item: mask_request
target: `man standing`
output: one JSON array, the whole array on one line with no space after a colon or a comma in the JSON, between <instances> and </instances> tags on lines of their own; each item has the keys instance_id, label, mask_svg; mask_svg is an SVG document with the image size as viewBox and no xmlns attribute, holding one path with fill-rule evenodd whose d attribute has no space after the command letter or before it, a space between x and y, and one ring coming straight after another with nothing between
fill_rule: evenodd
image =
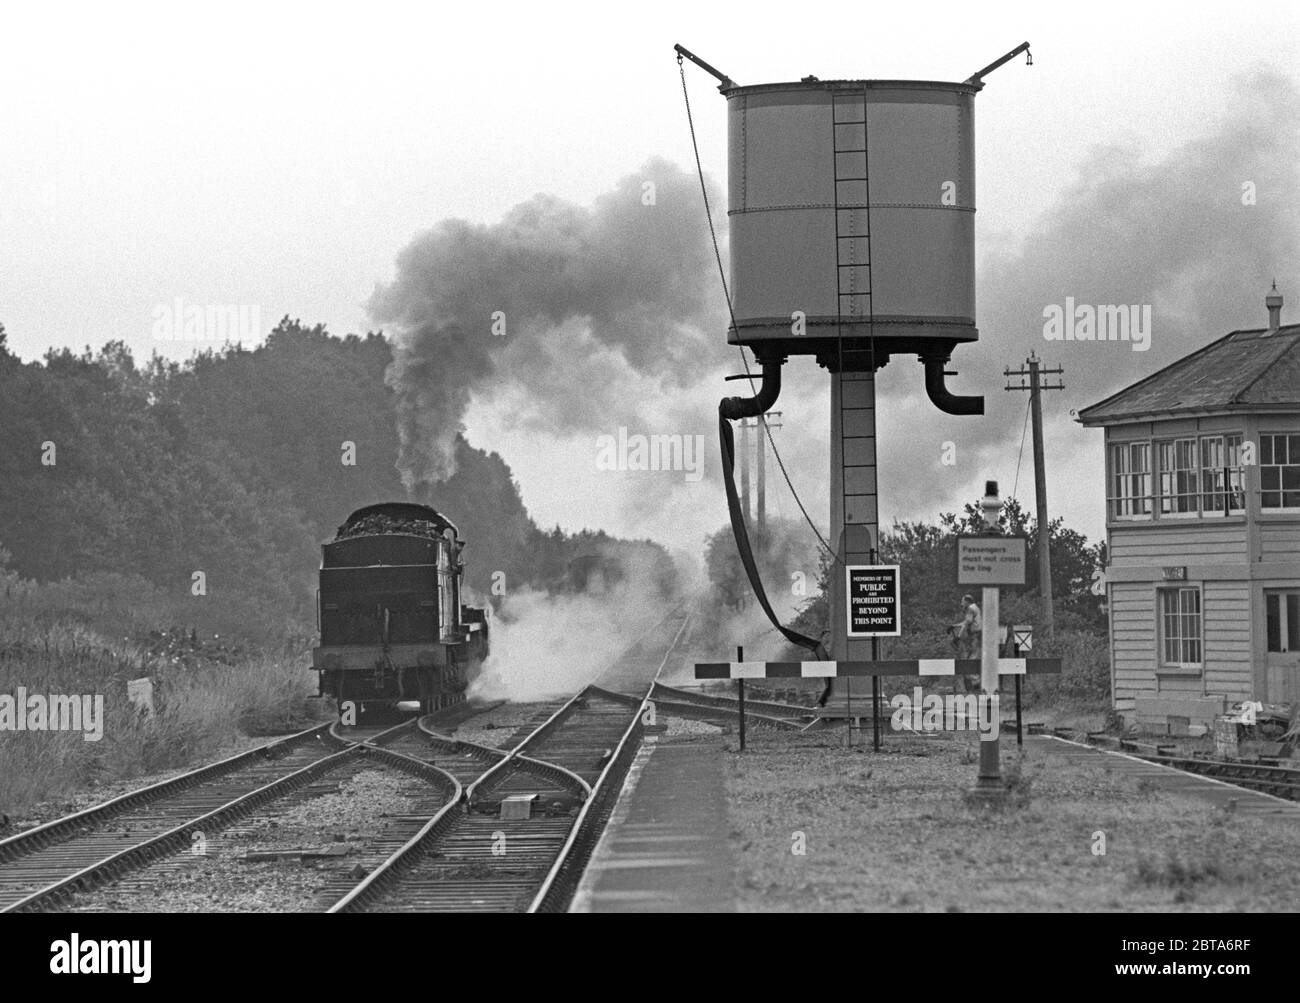
<instances>
[{"instance_id":1,"label":"man standing","mask_svg":"<svg viewBox=\"0 0 1300 1003\"><path fill-rule=\"evenodd\" d=\"M960 631L960 638L963 658L979 658L981 654L982 628L982 620L980 608L970 593L962 596L963 618Z\"/></svg>"}]
</instances>

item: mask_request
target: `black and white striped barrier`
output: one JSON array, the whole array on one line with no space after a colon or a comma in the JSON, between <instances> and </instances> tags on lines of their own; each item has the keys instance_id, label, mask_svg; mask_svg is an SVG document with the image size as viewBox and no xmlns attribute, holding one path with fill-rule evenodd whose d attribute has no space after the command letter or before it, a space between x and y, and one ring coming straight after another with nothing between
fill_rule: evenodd
<instances>
[{"instance_id":1,"label":"black and white striped barrier","mask_svg":"<svg viewBox=\"0 0 1300 1003\"><path fill-rule=\"evenodd\" d=\"M695 663L696 680L729 679L845 678L883 676L909 676L916 677L981 675L980 659L912 659L908 660L775 662L750 661ZM1056 674L1061 673L1061 658L999 658L998 663L999 675Z\"/></svg>"},{"instance_id":2,"label":"black and white striped barrier","mask_svg":"<svg viewBox=\"0 0 1300 1003\"><path fill-rule=\"evenodd\" d=\"M695 664L695 679L700 680L737 680L740 696L741 749L744 749L744 684L746 679L787 679L872 678L871 714L873 721L873 745L877 751L880 747L879 725L880 677L937 677L978 676L982 674L980 659L911 659L907 660L778 662L743 661ZM1017 745L1023 744L1021 693L1021 675L1059 674L1062 670L1061 658L998 658L999 676L1012 676L1014 681Z\"/></svg>"}]
</instances>

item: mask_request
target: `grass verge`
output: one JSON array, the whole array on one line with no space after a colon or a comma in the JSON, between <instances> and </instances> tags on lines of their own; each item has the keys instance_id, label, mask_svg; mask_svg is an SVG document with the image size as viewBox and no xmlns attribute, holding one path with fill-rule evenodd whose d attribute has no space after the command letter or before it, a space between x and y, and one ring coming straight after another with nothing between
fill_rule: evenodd
<instances>
[{"instance_id":1,"label":"grass verge","mask_svg":"<svg viewBox=\"0 0 1300 1003\"><path fill-rule=\"evenodd\" d=\"M111 639L71 622L36 622L0 616L0 695L16 699L22 689L28 695L87 695L102 698L102 738L89 741L85 726L82 731L0 730L0 814L16 817L38 802L116 781L206 761L245 736L278 734L306 727L319 716L307 701L314 691L314 676L299 660L251 657L232 665L209 662L180 666L161 663L128 642ZM127 699L127 680L148 676L153 682L154 713L146 716Z\"/></svg>"},{"instance_id":2,"label":"grass verge","mask_svg":"<svg viewBox=\"0 0 1300 1003\"><path fill-rule=\"evenodd\" d=\"M753 731L746 754L728 753L727 784L739 907L746 911L1291 911L1300 907L1300 831L1289 818L1270 819L1231 813L1116 770L1105 761L1067 759L1052 742L1028 740L1022 756L1005 733L1001 744L1004 773L1013 783L1007 807L988 810L964 797L975 778L979 742L973 735L889 736L880 755L869 747L846 748L843 728L800 734ZM1094 853L1102 833L1106 853Z\"/></svg>"}]
</instances>

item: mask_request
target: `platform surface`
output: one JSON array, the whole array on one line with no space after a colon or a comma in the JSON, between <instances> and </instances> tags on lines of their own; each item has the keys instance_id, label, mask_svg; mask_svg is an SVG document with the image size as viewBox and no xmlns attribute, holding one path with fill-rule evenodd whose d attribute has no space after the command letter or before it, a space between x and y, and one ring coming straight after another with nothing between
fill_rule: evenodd
<instances>
[{"instance_id":1,"label":"platform surface","mask_svg":"<svg viewBox=\"0 0 1300 1003\"><path fill-rule=\"evenodd\" d=\"M721 736L649 736L633 763L611 820L593 855L570 910L575 912L734 912L734 863L730 849L725 776L726 761Z\"/></svg>"},{"instance_id":2,"label":"platform surface","mask_svg":"<svg viewBox=\"0 0 1300 1003\"><path fill-rule=\"evenodd\" d=\"M593 855L570 910L576 912L727 912L735 910L735 860L731 845L726 784L727 756L722 735L650 736L636 756L609 824ZM1299 804L1136 758L1125 753L1083 745L1055 737L1026 735L1024 742L1070 760L1104 762L1117 772L1148 779L1161 790L1288 826L1300 820ZM1014 731L1008 732L1013 747Z\"/></svg>"}]
</instances>

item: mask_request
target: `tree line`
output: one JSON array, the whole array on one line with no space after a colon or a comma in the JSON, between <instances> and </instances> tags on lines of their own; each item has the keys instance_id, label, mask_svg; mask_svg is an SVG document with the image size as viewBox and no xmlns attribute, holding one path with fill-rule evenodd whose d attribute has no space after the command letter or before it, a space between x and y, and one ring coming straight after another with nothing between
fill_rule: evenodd
<instances>
[{"instance_id":1,"label":"tree line","mask_svg":"<svg viewBox=\"0 0 1300 1003\"><path fill-rule=\"evenodd\" d=\"M944 635L945 627L961 619L960 598L967 590L956 583L956 535L985 532L979 502L966 504L961 513L942 513L936 522L915 521L897 522L879 535L879 563L899 565L903 635L932 644ZM787 592L800 601L790 627L816 639L829 631L828 598L829 561L807 526L791 519L770 522L766 546L756 552L761 577L774 602ZM1105 633L1106 619L1101 597L1091 591L1096 572L1106 565L1105 543L1093 544L1058 518L1051 521L1047 534L1053 578L1053 608L1058 629ZM1039 573L1037 557L1043 534L1016 498L1005 499L999 517L999 533L1027 536L1026 586L1003 589L1003 619L1007 622L1033 622L1038 619ZM734 610L751 601L752 591L736 551L730 527L723 527L709 537L704 556L714 599L720 606ZM887 643L887 647L905 647L905 642Z\"/></svg>"},{"instance_id":2,"label":"tree line","mask_svg":"<svg viewBox=\"0 0 1300 1003\"><path fill-rule=\"evenodd\" d=\"M106 591L175 596L166 614L271 640L312 631L318 548L352 510L375 502L408 498L395 465L398 449L393 392L383 379L393 357L390 343L381 332L339 337L286 316L257 348L231 345L199 352L183 363L156 355L141 364L120 340L97 350L50 349L41 361L26 363L10 352L0 324L0 567L34 582L97 580ZM422 485L410 500L432 505L455 522L466 542L466 584L483 598L494 595L493 582L549 588L571 560L591 551L650 553L662 565L668 556L659 546L585 532L542 531L530 518L510 469L501 455L474 447L459 438L456 473L442 485ZM192 595L197 571L203 572L205 596Z\"/></svg>"}]
</instances>

